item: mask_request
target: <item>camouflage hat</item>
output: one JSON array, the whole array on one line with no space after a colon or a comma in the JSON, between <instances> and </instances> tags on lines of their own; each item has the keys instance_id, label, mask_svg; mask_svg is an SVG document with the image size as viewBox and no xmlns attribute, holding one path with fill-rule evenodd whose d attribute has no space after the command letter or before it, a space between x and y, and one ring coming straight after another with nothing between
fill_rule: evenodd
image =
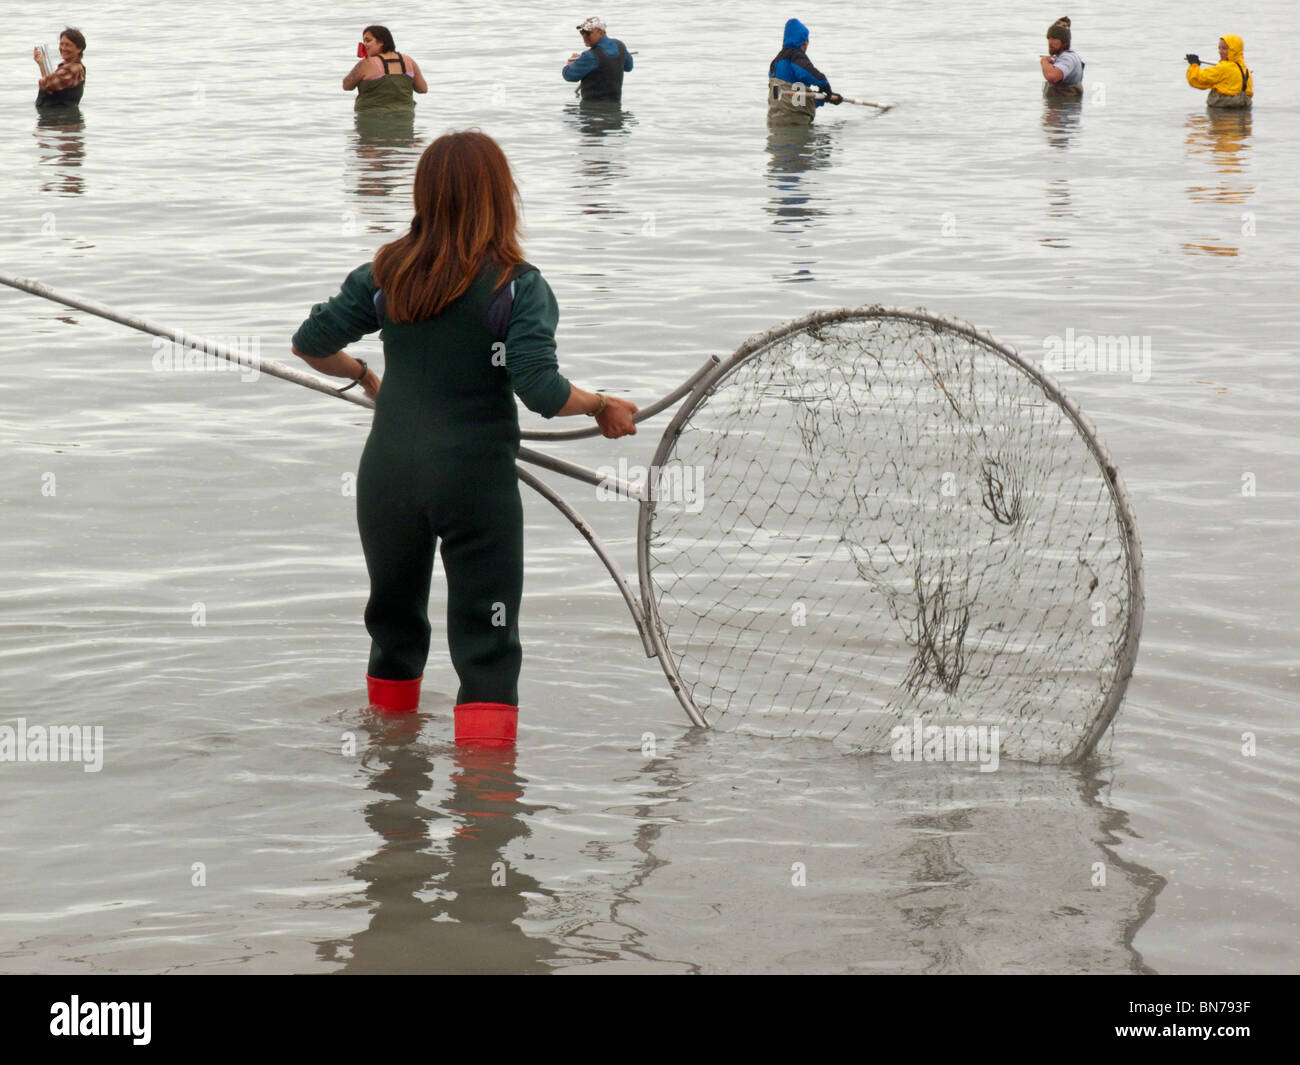
<instances>
[{"instance_id":1,"label":"camouflage hat","mask_svg":"<svg viewBox=\"0 0 1300 1065\"><path fill-rule=\"evenodd\" d=\"M587 19L576 27L578 31L583 32L598 30L605 31L606 25L604 21L597 17L592 17Z\"/></svg>"}]
</instances>

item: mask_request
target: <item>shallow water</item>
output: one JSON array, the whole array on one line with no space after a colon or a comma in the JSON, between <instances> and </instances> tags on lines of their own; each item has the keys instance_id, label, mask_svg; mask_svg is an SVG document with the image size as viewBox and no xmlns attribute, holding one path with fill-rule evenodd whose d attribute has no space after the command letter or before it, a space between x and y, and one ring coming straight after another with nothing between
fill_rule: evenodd
<instances>
[{"instance_id":1,"label":"shallow water","mask_svg":"<svg viewBox=\"0 0 1300 1065\"><path fill-rule=\"evenodd\" d=\"M1080 107L1045 106L1037 83L1043 16L1029 6L981 14L950 44L932 14L900 3L819 6L809 53L844 93L900 103L892 112L825 107L814 130L767 132L762 78L785 18L673 4L601 12L637 55L619 114L581 114L557 70L576 42L571 16L545 4L514 5L508 25L474 5L394 5L388 23L434 87L409 129L360 127L338 86L360 27L295 1L221 18L178 7L150 17L162 53L185 56L183 73L133 62L129 4L106 4L86 23L88 86L79 124L37 125L21 47L0 95L4 268L201 335L259 338L261 355L283 359L301 317L409 219L409 182L419 150L446 127L480 126L509 154L527 206L527 251L558 294L562 367L578 382L648 400L753 333L818 308L882 302L959 316L1040 360L1055 336L1149 337L1150 372L1056 374L1107 442L1133 496L1146 562L1146 619L1137 669L1115 726L1091 764L1071 770L1003 762L996 773L847 755L827 744L692 732L591 551L543 501L528 496L521 738L515 762L469 759L450 746L451 673L436 629L421 715L381 721L362 707L365 578L347 486L365 436L366 413L276 380L156 370L152 338L10 290L0 291L4 574L0 587L1 723L102 725L105 766L2 763L0 966L4 971L1297 971L1296 881L1298 452L1295 316L1300 255L1300 103L1283 93L1282 5L1257 4L1250 25L1224 26L1173 6L1100 5L1075 27L1089 90ZM1254 114L1214 119L1182 80L1182 52L1208 53L1221 32L1242 34L1259 93ZM630 511L561 485L630 569L636 537ZM648 462L657 436L651 423L633 440L565 445L574 462ZM681 78L687 21L723 71L709 84ZM7 21L13 42L51 42L56 29L24 10ZM249 57L249 41L277 41L293 25L293 65Z\"/></svg>"}]
</instances>

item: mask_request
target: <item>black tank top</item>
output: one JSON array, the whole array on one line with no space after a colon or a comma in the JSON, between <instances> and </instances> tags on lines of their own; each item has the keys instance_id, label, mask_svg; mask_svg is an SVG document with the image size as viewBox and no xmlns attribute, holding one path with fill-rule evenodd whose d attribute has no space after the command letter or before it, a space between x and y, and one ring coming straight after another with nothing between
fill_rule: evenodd
<instances>
[{"instance_id":1,"label":"black tank top","mask_svg":"<svg viewBox=\"0 0 1300 1065\"><path fill-rule=\"evenodd\" d=\"M35 103L36 107L73 106L78 105L83 97L85 84L85 69L83 64L83 74L82 81L75 85L63 89L50 92L39 90Z\"/></svg>"}]
</instances>

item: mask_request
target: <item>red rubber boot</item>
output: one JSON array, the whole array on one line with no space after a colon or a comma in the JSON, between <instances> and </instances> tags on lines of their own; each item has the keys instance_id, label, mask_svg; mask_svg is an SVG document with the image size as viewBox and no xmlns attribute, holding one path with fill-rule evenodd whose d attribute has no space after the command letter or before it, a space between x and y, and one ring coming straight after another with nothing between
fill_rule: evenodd
<instances>
[{"instance_id":1,"label":"red rubber boot","mask_svg":"<svg viewBox=\"0 0 1300 1065\"><path fill-rule=\"evenodd\" d=\"M456 705L454 709L454 724L455 742L458 746L497 747L513 746L516 740L518 707L505 704L476 702Z\"/></svg>"},{"instance_id":2,"label":"red rubber boot","mask_svg":"<svg viewBox=\"0 0 1300 1065\"><path fill-rule=\"evenodd\" d=\"M389 712L411 712L418 709L422 676L409 680L391 680L366 676L370 706Z\"/></svg>"}]
</instances>

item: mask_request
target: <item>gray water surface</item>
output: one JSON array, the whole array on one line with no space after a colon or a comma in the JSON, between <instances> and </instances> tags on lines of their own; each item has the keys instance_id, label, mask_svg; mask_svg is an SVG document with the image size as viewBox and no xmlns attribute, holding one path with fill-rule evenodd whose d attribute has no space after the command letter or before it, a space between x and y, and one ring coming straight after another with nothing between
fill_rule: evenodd
<instances>
[{"instance_id":1,"label":"gray water surface","mask_svg":"<svg viewBox=\"0 0 1300 1065\"><path fill-rule=\"evenodd\" d=\"M780 5L622 5L599 12L638 55L618 112L583 113L557 71L577 43L572 11L554 5L392 4L383 16L433 87L409 127L359 126L339 86L362 25L289 1L150 10L149 38L168 62L141 63L134 5L105 2L86 20L88 84L80 122L37 124L29 47L59 31L43 14L4 5L12 52L0 93L2 268L204 336L258 338L262 356L291 360L287 340L309 309L410 220L410 182L420 150L446 128L482 127L507 150L526 204L526 252L557 292L562 367L577 383L648 401L758 331L819 308L876 303L922 307L971 322L1037 360L1065 333L1146 337L1150 373L1057 372L1107 444L1132 494L1146 560L1146 624L1129 696L1094 760L1076 770L1002 762L997 772L847 755L828 744L692 731L591 550L544 501L526 496L525 664L517 757L473 758L450 744L455 680L437 627L419 715L386 721L364 709L366 581L348 488L366 433L366 412L267 377L156 370L152 338L20 293L0 290L3 576L0 580L1 723L102 726L104 768L0 762L0 970L15 972L522 971L697 972L1265 972L1297 970L1297 528L1300 494L1295 335L1300 255L1300 102L1287 86L1289 8L1270 0L1231 26L1213 9L1102 3L1074 22L1089 91L1078 107L1046 106L1039 92L1044 11L1028 4L983 11L827 2L808 12L812 56L842 93L898 103L896 109L825 108L812 131L768 133L764 76L790 10ZM1183 80L1182 52L1210 53L1223 32L1242 34L1258 91L1253 115L1215 119ZM635 564L633 509L559 483L630 570ZM634 439L566 444L564 455L583 464L648 463L659 432L651 422ZM374 338L353 349L381 366Z\"/></svg>"}]
</instances>

